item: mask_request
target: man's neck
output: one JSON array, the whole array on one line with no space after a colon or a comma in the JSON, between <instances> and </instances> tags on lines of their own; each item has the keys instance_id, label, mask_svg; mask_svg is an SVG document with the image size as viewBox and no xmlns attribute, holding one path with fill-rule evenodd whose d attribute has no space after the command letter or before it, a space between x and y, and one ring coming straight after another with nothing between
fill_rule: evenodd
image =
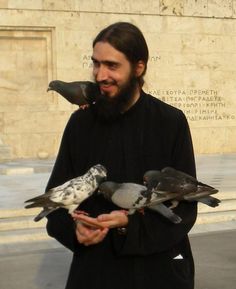
<instances>
[{"instance_id":1,"label":"man's neck","mask_svg":"<svg viewBox=\"0 0 236 289\"><path fill-rule=\"evenodd\" d=\"M138 86L137 86L135 91L133 95L130 99L126 106L125 107L123 112L125 112L129 110L138 100L140 96L141 92L141 88Z\"/></svg>"}]
</instances>

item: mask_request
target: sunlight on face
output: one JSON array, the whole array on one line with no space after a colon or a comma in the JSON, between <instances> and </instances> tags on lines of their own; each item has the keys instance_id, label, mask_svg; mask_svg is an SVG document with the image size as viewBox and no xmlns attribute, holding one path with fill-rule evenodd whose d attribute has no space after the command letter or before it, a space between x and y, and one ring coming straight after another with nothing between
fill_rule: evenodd
<instances>
[{"instance_id":1,"label":"sunlight on face","mask_svg":"<svg viewBox=\"0 0 236 289\"><path fill-rule=\"evenodd\" d=\"M95 80L99 85L102 94L112 98L116 96L124 86L126 86L128 81L130 80L131 71L131 65L130 63L124 54L117 50L108 43L106 42L97 42L94 47L93 52L92 61L93 59L93 75Z\"/></svg>"}]
</instances>

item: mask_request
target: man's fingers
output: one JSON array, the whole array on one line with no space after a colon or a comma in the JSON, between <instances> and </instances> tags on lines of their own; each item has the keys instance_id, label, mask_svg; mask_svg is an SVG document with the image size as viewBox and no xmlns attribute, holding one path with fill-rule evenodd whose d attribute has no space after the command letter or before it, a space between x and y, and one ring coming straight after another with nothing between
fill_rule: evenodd
<instances>
[{"instance_id":1,"label":"man's fingers","mask_svg":"<svg viewBox=\"0 0 236 289\"><path fill-rule=\"evenodd\" d=\"M97 228L101 228L101 229L105 227L104 224L98 222L100 221L96 218L89 217L82 214L76 215L74 213L73 218L76 220L78 220L84 224L90 226Z\"/></svg>"},{"instance_id":2,"label":"man's fingers","mask_svg":"<svg viewBox=\"0 0 236 289\"><path fill-rule=\"evenodd\" d=\"M106 235L108 231L108 229L107 228L101 229L95 229L87 227L82 224L78 224L77 226L76 233L77 238L79 242L85 245L90 245L98 243L103 240Z\"/></svg>"},{"instance_id":3,"label":"man's fingers","mask_svg":"<svg viewBox=\"0 0 236 289\"><path fill-rule=\"evenodd\" d=\"M106 227L112 228L117 227L126 226L128 222L128 218L126 214L122 211L113 211L109 214L102 214L97 217L97 219L100 223L101 225L102 223L104 227Z\"/></svg>"},{"instance_id":4,"label":"man's fingers","mask_svg":"<svg viewBox=\"0 0 236 289\"><path fill-rule=\"evenodd\" d=\"M103 222L113 220L113 218L111 214L102 214L98 216L97 219L98 221Z\"/></svg>"},{"instance_id":5,"label":"man's fingers","mask_svg":"<svg viewBox=\"0 0 236 289\"><path fill-rule=\"evenodd\" d=\"M83 243L88 246L91 245L97 244L101 242L105 237L107 235L108 229L106 228L102 230L97 230L100 231L92 236L94 237L89 240L84 242L86 243Z\"/></svg>"},{"instance_id":6,"label":"man's fingers","mask_svg":"<svg viewBox=\"0 0 236 289\"><path fill-rule=\"evenodd\" d=\"M99 230L93 230L95 231L89 230L91 231L87 230L77 230L76 233L78 239L80 243L90 242L91 241L98 235L99 235Z\"/></svg>"}]
</instances>

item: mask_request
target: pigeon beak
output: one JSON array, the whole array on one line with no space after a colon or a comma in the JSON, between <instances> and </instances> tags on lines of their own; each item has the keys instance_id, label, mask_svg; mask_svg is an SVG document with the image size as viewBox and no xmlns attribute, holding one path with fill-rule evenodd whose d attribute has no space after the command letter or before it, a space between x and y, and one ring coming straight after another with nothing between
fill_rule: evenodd
<instances>
[{"instance_id":1,"label":"pigeon beak","mask_svg":"<svg viewBox=\"0 0 236 289\"><path fill-rule=\"evenodd\" d=\"M47 92L52 90L52 88L50 86L47 88Z\"/></svg>"}]
</instances>

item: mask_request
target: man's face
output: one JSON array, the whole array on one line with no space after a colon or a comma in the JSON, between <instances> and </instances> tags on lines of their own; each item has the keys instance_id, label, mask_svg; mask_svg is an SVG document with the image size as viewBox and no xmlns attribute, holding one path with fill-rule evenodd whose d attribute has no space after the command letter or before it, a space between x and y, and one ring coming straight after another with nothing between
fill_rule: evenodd
<instances>
[{"instance_id":1,"label":"man's face","mask_svg":"<svg viewBox=\"0 0 236 289\"><path fill-rule=\"evenodd\" d=\"M110 120L115 119L120 116L121 112L125 110L129 103L134 97L137 90L138 83L137 79L135 75L134 69L129 62L124 54L112 47L109 43L105 42L98 42L94 47L92 59L94 64L93 71L93 75L96 82L100 86L101 95L97 99L94 108L99 116L105 120Z\"/></svg>"},{"instance_id":2,"label":"man's face","mask_svg":"<svg viewBox=\"0 0 236 289\"><path fill-rule=\"evenodd\" d=\"M131 71L132 71L130 63L124 54L112 47L109 43L105 42L97 42L94 47L93 52L92 61L93 59L93 75L95 80L98 84L100 88L101 94L106 96L106 97L111 99L115 97L119 94L123 87L125 87L130 79Z\"/></svg>"}]
</instances>

